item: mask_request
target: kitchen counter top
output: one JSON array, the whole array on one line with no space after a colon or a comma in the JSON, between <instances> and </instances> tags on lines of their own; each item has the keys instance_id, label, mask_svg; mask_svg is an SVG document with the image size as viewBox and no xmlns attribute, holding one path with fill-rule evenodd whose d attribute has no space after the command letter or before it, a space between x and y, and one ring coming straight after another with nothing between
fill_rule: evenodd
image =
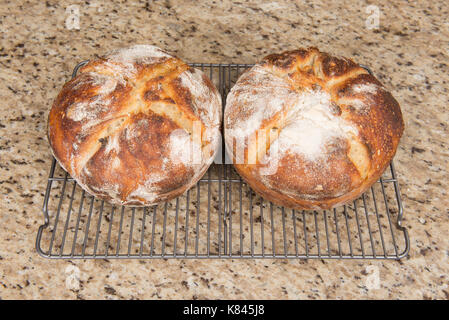
<instances>
[{"instance_id":1,"label":"kitchen counter top","mask_svg":"<svg viewBox=\"0 0 449 320\"><path fill-rule=\"evenodd\" d=\"M321 0L308 5L305 1L249 2L212 1L194 5L189 1L142 1L131 4L103 4L99 1L11 1L2 3L0 9L1 40L0 47L0 217L0 299L60 298L67 299L119 298L148 299L166 298L209 299L217 298L284 299L326 298L449 299L449 271L448 122L449 27L447 2L440 0L430 2L380 1L362 2ZM46 118L52 102L76 63L93 55L133 43L147 43L159 46L188 61L253 63L269 53L314 45L325 51L349 57L370 67L401 104L406 126L395 160L405 211L404 224L410 232L411 248L409 256L399 261L259 260L153 260L52 261L42 258L35 252L34 243L37 229L43 222L41 208L52 155L45 136ZM79 288L67 285L68 266L75 266L79 272ZM379 272L380 284L376 289L366 284L374 268ZM77 25L76 12L79 12L79 29ZM377 27L375 13L380 13ZM379 7L368 7L371 2Z\"/></svg>"}]
</instances>

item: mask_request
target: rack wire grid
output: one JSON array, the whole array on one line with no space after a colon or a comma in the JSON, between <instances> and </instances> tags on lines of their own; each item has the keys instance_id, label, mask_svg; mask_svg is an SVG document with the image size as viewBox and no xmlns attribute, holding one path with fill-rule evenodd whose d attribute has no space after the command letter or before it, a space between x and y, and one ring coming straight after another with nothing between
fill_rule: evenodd
<instances>
[{"instance_id":1,"label":"rack wire grid","mask_svg":"<svg viewBox=\"0 0 449 320\"><path fill-rule=\"evenodd\" d=\"M410 243L408 232L402 225L403 211L397 177L393 163L373 186L359 198L351 203L332 210L316 211L299 211L277 206L256 195L239 176L230 164L213 164L199 182L184 194L176 199L151 207L138 208L134 207L115 206L87 194L57 163L53 157L43 205L44 223L37 231L36 250L42 257L54 259L90 259L135 258L140 259L171 258L233 258L330 259L400 259L408 255ZM202 69L217 86L225 104L226 95L240 74L252 64L226 64L194 63L190 65ZM76 75L79 68L88 61L83 61L75 67L72 77ZM225 152L223 146L220 157L224 160Z\"/></svg>"}]
</instances>

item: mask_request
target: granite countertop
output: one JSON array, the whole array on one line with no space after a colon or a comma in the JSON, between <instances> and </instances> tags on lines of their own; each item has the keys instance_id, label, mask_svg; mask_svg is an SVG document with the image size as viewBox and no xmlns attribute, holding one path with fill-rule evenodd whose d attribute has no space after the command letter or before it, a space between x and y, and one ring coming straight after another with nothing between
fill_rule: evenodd
<instances>
[{"instance_id":1,"label":"granite countertop","mask_svg":"<svg viewBox=\"0 0 449 320\"><path fill-rule=\"evenodd\" d=\"M188 1L147 1L119 4L72 0L67 1L10 1L2 3L0 9L1 40L0 45L0 218L0 299L61 298L65 299L120 298L148 299L163 298L236 298L269 299L328 298L449 299L449 267L448 122L449 24L446 19L449 14L446 1L419 2L391 1L314 1L313 5L303 1L251 2L210 1L195 5ZM253 63L268 53L313 45L325 51L349 57L370 67L401 104L407 126L395 159L405 210L404 224L409 231L411 239L411 255L399 261L258 260L153 260L131 260L65 261L47 260L37 255L34 245L37 229L43 222L41 209L51 158L49 147L45 136L46 118L52 102L76 63L93 55L132 43L147 43L159 46L188 61ZM79 268L80 287L67 286L67 266ZM379 272L380 284L376 289L366 285L373 267ZM70 17L79 9L79 29ZM373 15L380 12L379 26Z\"/></svg>"}]
</instances>

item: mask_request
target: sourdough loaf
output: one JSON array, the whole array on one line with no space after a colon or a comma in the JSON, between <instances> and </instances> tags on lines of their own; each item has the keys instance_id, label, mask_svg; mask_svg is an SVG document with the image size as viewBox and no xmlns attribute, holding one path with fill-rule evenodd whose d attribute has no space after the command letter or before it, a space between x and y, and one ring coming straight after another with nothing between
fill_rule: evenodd
<instances>
[{"instance_id":1,"label":"sourdough loaf","mask_svg":"<svg viewBox=\"0 0 449 320\"><path fill-rule=\"evenodd\" d=\"M116 50L102 57L92 60L80 69L77 76L64 85L51 108L48 121L48 138L54 155L64 169L89 193L115 204L139 206L148 206L180 195L198 181L213 161L220 140L221 98L211 81L199 70L190 67L179 59L156 47L147 45L137 45L132 47Z\"/></svg>"},{"instance_id":2,"label":"sourdough loaf","mask_svg":"<svg viewBox=\"0 0 449 320\"><path fill-rule=\"evenodd\" d=\"M257 193L274 203L297 209L328 209L347 202L359 196L377 180L392 160L404 128L400 107L393 97L378 80L359 65L349 59L334 57L313 47L269 55L241 76L227 97L224 120L226 149L233 159L236 170Z\"/></svg>"}]
</instances>

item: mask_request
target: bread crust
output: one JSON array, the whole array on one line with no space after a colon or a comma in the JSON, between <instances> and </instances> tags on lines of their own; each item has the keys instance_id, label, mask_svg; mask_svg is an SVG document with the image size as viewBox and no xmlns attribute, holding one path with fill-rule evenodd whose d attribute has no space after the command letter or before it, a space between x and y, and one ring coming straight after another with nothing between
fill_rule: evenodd
<instances>
[{"instance_id":1,"label":"bread crust","mask_svg":"<svg viewBox=\"0 0 449 320\"><path fill-rule=\"evenodd\" d=\"M307 48L269 55L241 76L227 98L224 119L226 149L233 160L236 170L257 193L273 203L296 209L329 209L353 200L365 191L379 178L394 156L404 127L401 111L398 103L376 78L350 59L334 57L315 48ZM262 137L262 143L257 143L258 137Z\"/></svg>"},{"instance_id":2,"label":"bread crust","mask_svg":"<svg viewBox=\"0 0 449 320\"><path fill-rule=\"evenodd\" d=\"M195 184L213 161L220 141L221 97L211 81L199 70L190 67L184 62L154 46L139 45L114 51L105 56L92 60L80 69L76 77L65 84L54 102L48 117L48 139L54 156L65 170L90 194L114 204L134 206L148 206L177 197Z\"/></svg>"}]
</instances>

